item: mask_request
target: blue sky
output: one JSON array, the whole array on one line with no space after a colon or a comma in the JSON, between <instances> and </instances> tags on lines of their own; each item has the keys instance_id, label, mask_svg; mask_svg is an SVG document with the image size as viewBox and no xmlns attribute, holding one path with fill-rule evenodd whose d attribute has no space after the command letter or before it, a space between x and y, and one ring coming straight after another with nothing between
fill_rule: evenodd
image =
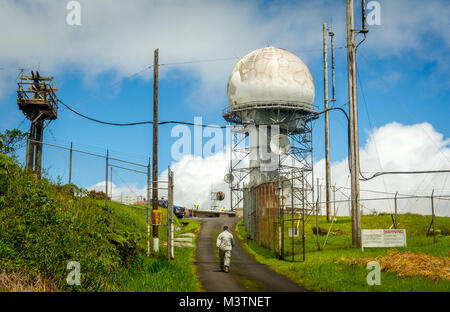
<instances>
[{"instance_id":1,"label":"blue sky","mask_svg":"<svg viewBox=\"0 0 450 312\"><path fill-rule=\"evenodd\" d=\"M153 84L151 69L129 79L125 78L153 64L153 50L160 47L160 64L230 57L221 61L161 66L159 88L160 121L169 120L193 122L194 116L201 116L204 123L225 125L220 111L228 106L226 94L227 79L238 59L255 49L270 45L286 48L301 57L312 71L316 88L315 105L323 108L323 83L321 42L323 21L334 27L337 48L345 45L345 1L189 1L81 1L81 26L69 26L64 22L67 12L64 1L16 1L0 0L3 9L0 15L0 69L0 130L19 126L25 132L30 125L18 109L15 97L15 81L20 69L40 69L40 74L54 76L60 99L82 113L102 120L114 122L130 122L152 120ZM358 55L360 144L363 148L373 130L394 122L404 125L428 123L445 139L450 137L449 114L450 83L449 52L450 36L448 32L450 7L448 1L381 1L381 26L371 26L365 42L360 46ZM104 154L108 148L114 156L146 163L151 151L152 125L121 127L100 125L75 115L61 106L58 117L45 132L45 141L66 146L73 142L76 147ZM104 180L104 162L76 155L74 163L75 182L87 187ZM345 118L338 112L331 112L331 161L337 163L347 157ZM46 147L43 163L53 178L59 175L66 182L68 153ZM336 49L336 105L343 105L347 100L346 49ZM172 162L170 150L176 139L170 137L171 125L160 126L159 168L161 174ZM324 157L323 119L319 119L314 125L314 156L317 161ZM135 188L144 187L145 177L120 171L116 175ZM360 13L355 5L356 23L359 27ZM25 35L29 40L15 39ZM19 153L23 160L24 150Z\"/></svg>"}]
</instances>

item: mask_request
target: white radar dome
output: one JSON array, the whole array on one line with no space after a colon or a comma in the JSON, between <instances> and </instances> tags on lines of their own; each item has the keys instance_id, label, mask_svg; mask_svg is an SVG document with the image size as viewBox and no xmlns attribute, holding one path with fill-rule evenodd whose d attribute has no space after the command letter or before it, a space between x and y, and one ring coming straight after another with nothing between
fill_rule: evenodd
<instances>
[{"instance_id":1,"label":"white radar dome","mask_svg":"<svg viewBox=\"0 0 450 312\"><path fill-rule=\"evenodd\" d=\"M284 49L269 46L252 52L243 57L235 66L229 78L228 85L228 100L231 109L239 109L256 105L275 104L280 104L297 106L311 109L314 101L315 91L314 81L309 69L305 63L297 56L291 52Z\"/></svg>"}]
</instances>

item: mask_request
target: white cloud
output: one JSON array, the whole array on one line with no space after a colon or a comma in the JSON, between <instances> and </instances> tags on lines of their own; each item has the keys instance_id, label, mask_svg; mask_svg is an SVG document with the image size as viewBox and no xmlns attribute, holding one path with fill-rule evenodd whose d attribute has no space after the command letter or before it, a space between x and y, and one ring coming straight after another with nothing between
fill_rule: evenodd
<instances>
[{"instance_id":1,"label":"white cloud","mask_svg":"<svg viewBox=\"0 0 450 312\"><path fill-rule=\"evenodd\" d=\"M361 170L365 176L371 176L374 172L383 171L407 171L449 169L450 159L450 138L445 138L428 123L405 125L393 122L374 130L366 142L360 149L360 158ZM174 200L176 205L180 205L190 208L195 204L199 204L201 209L210 209L210 190L225 192L226 198L220 205L228 209L229 205L229 186L223 181L229 167L229 159L226 151L207 157L196 157L187 154L170 165L174 173ZM366 182L360 182L361 198L392 198L388 200L362 201L364 208L363 212L368 214L372 211L393 213L394 207L393 193L398 192L400 197L404 195L421 195L430 196L433 189L436 195L450 195L450 184L449 173L441 174L413 175L385 175ZM348 162L347 158L331 164L332 184L341 190L336 192L336 201L347 200L350 193ZM398 201L398 213L412 213L431 214L431 200L427 199L403 199ZM140 188L131 183L125 186L113 184L113 193L117 198L121 193L125 196L135 197L139 195L146 197L146 188ZM436 215L450 216L449 201L435 199ZM325 161L322 159L316 163L314 175L324 183L325 167ZM348 215L348 203L337 203L338 215ZM88 188L104 191L105 185L104 181ZM167 169L159 177L160 181L167 181ZM320 194L323 202L325 197L325 191L323 186ZM161 189L159 196L167 196L167 191ZM375 192L387 192L392 194L380 194Z\"/></svg>"},{"instance_id":2,"label":"white cloud","mask_svg":"<svg viewBox=\"0 0 450 312\"><path fill-rule=\"evenodd\" d=\"M210 209L210 197L211 191L221 191L225 193L225 200L219 203L220 207L224 207L225 209L229 209L229 186L224 181L224 177L229 167L229 158L227 159L226 151L207 157L195 157L192 155L187 155L183 157L179 161L172 163L171 168L174 173L174 198L175 204L182 205L191 208L195 204L199 204L200 209ZM167 181L167 170L161 174L160 179Z\"/></svg>"},{"instance_id":3,"label":"white cloud","mask_svg":"<svg viewBox=\"0 0 450 312\"><path fill-rule=\"evenodd\" d=\"M425 123L410 125L404 125L394 122L374 130L365 144L360 150L360 160L361 170L365 176L371 176L374 172L385 171L411 171L449 169L450 159L450 139L437 132L430 123ZM410 195L423 195L430 196L433 189L435 190L435 195L450 195L450 173L440 174L412 175L385 175L366 182L360 181L361 190L396 193ZM337 187L347 187L341 190L346 194L350 195L349 185L350 187L348 164L348 158L332 164L331 168L332 182ZM414 213L431 214L431 199L405 199L398 201L399 213L413 212ZM394 199L389 200L363 201L364 206L372 210L390 212L394 212ZM436 214L450 216L449 200L435 200ZM323 179L325 170L325 162L323 158L316 165L315 176ZM361 198L388 197L393 198L393 195L361 191ZM339 204L340 208L339 214L348 214L348 204ZM338 191L336 195L337 200L347 199ZM322 190L322 198L325 198L324 188ZM365 213L370 212L366 208Z\"/></svg>"},{"instance_id":4,"label":"white cloud","mask_svg":"<svg viewBox=\"0 0 450 312\"><path fill-rule=\"evenodd\" d=\"M123 184L119 186L112 182L112 199L116 201L124 200L124 202L128 199L135 201L139 195L143 197L143 198L147 198L147 191L146 187L140 189L135 183L131 183L127 185ZM88 190L92 190L105 192L105 181L101 181L87 188ZM111 196L111 185L108 181L108 196Z\"/></svg>"},{"instance_id":5,"label":"white cloud","mask_svg":"<svg viewBox=\"0 0 450 312\"><path fill-rule=\"evenodd\" d=\"M226 152L222 152L208 157L195 157L192 155L185 155L179 161L171 163L171 169L174 173L174 204L190 208L195 204L199 204L200 209L210 209L210 196L211 190L216 191L221 191L225 193L225 200L219 203L219 206L229 210L229 187L223 180L229 166L229 159ZM113 183L112 192L114 200L120 200L121 195L124 201L127 196L134 199L138 196L147 197L147 192L146 187L141 188L135 183L130 183L119 185ZM167 170L164 170L159 177L161 190L159 190L158 197L163 197L167 198L166 181L168 181ZM90 190L105 191L105 180L87 188ZM108 185L108 192L110 193L111 184Z\"/></svg>"},{"instance_id":6,"label":"white cloud","mask_svg":"<svg viewBox=\"0 0 450 312\"><path fill-rule=\"evenodd\" d=\"M305 1L300 3L278 2L261 6L259 1L213 1L199 0L189 1L99 0L93 1L81 0L81 26L67 26L66 21L66 1L36 0L13 1L0 0L0 28L4 30L0 34L0 64L6 68L40 67L42 71L57 76L68 70L82 72L88 81L100 73L111 72L121 77L134 73L153 62L153 49L160 47L160 63L167 63L189 60L241 56L255 49L268 45L274 45L297 51L321 48L321 23L332 21L338 46L345 42L345 3L336 1ZM372 26L367 42L366 51L387 58L393 55L400 55L406 51L414 51L421 57L438 61L444 66L448 66L441 56L447 53L450 42L450 36L447 29L450 6L446 1L382 1L382 26ZM199 81L192 91L192 98L208 98L210 102L218 98L226 98L224 84L235 61L226 61L173 67L181 70ZM321 54L299 53L309 63L313 59L320 60ZM434 45L430 50L424 42L427 38L439 39L442 45ZM167 77L167 67L161 70L162 78ZM146 78L152 77L148 72Z\"/></svg>"}]
</instances>

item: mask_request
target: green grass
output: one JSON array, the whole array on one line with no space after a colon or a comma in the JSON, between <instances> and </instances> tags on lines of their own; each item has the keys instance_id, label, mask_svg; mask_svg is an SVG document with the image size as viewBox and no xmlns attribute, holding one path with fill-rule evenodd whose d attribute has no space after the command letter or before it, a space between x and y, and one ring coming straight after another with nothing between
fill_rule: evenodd
<instances>
[{"instance_id":1,"label":"green grass","mask_svg":"<svg viewBox=\"0 0 450 312\"><path fill-rule=\"evenodd\" d=\"M175 248L175 261L166 261L167 248L162 246L158 255L147 258L146 210L112 203L106 208L103 201L90 198L87 192L76 190L68 185L63 186L53 183L47 179L37 179L23 170L9 157L0 153L0 271L3 275L26 277L26 286L33 286L33 281L41 278L50 289L66 291L199 291L200 288L194 265L194 248ZM67 264L72 261L77 261L81 267L81 286L69 286L66 281L68 273ZM197 232L200 224L191 220L182 220L188 224L180 228L179 232ZM160 227L160 244L167 240L167 227ZM167 209L163 209L163 218L167 221ZM175 218L177 226L182 223ZM7 287L1 290L13 290Z\"/></svg>"},{"instance_id":2,"label":"green grass","mask_svg":"<svg viewBox=\"0 0 450 312\"><path fill-rule=\"evenodd\" d=\"M446 280L436 282L428 278L420 277L399 278L396 274L381 271L381 286L369 286L366 281L366 277L369 272L366 268L343 264L334 264L339 257L355 258L360 257L374 257L386 254L389 248L367 248L364 252L351 246L351 222L350 218L341 217L333 227L342 231L344 235L330 235L326 247L320 251L317 250L316 238L311 229L315 224L315 219L308 222L305 227L306 239L306 261L301 263L301 236L294 239L296 261L292 262L290 256L286 257L286 261L278 260L272 251L260 246L254 241L247 239L248 235L242 221L237 224L236 232L243 243L245 249L254 256L256 261L266 264L277 272L286 276L295 282L310 290L317 291L439 291L446 292L450 291L450 281ZM426 230L431 220L431 216L425 216L409 214L399 215L400 224L399 228L406 228L408 248L396 248L400 251L420 252L441 257L448 257L450 248L450 237L441 235L437 239L437 243L433 244L433 237L426 236ZM382 215L378 216L362 216L361 227L365 229L388 228L392 223L390 215ZM450 218L436 217L436 228L448 233L450 226ZM327 230L330 225L323 217L319 217L319 226ZM285 234L286 240L285 251L290 251L292 241L288 237L287 228ZM320 241L322 247L326 235L320 235Z\"/></svg>"},{"instance_id":3,"label":"green grass","mask_svg":"<svg viewBox=\"0 0 450 312\"><path fill-rule=\"evenodd\" d=\"M195 260L195 248L174 248L175 260L171 261L167 261L167 248L161 243L166 241L167 237L167 226L161 226L159 231L160 243L160 251L158 256L154 256L150 259L146 255L147 246L146 227L147 210L112 203L111 207L116 220L119 222L121 228L132 233L143 233L137 243L138 248L136 256L132 260L133 264L129 268L125 269L121 275L119 291L153 291L176 292L185 292L200 291L200 285L196 271L196 267L192 264ZM189 232L197 234L199 230L200 224L196 221L187 219L179 220L174 215L174 223L175 227L179 226L182 228L174 233L174 235ZM159 207L163 212L163 220L167 220L167 209ZM182 222L189 223L182 227Z\"/></svg>"}]
</instances>

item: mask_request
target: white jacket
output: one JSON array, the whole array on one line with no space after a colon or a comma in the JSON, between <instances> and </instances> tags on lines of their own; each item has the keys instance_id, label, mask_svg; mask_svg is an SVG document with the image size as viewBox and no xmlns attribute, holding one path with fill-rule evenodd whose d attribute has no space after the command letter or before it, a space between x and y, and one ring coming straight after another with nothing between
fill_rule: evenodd
<instances>
[{"instance_id":1,"label":"white jacket","mask_svg":"<svg viewBox=\"0 0 450 312\"><path fill-rule=\"evenodd\" d=\"M231 251L234 246L234 240L233 235L229 232L225 230L226 231L224 231L218 235L217 240L217 244L216 242L217 248L218 248L223 251Z\"/></svg>"}]
</instances>

